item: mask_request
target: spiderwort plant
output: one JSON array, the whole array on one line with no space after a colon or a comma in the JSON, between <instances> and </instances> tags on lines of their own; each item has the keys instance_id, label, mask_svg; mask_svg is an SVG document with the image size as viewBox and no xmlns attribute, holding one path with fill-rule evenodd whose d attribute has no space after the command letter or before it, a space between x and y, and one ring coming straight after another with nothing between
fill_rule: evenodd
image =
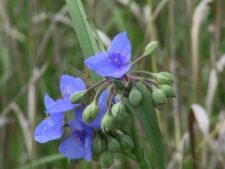
<instances>
[{"instance_id":1,"label":"spiderwort plant","mask_svg":"<svg viewBox=\"0 0 225 169\"><path fill-rule=\"evenodd\" d=\"M90 70L94 71L99 75L103 77L103 80L85 89L85 83L79 78L76 78L69 75L63 75L60 80L60 90L63 97L55 101L48 96L45 96L45 105L47 114L47 118L38 125L34 133L34 137L37 142L44 143L51 140L60 138L63 134L63 130L66 126L71 130L59 146L59 151L70 159L83 159L88 161L95 160L99 161L102 167L109 167L113 162L113 153L121 153L130 157L140 163L140 168L151 168L145 160L143 149L137 149L137 143L138 138L134 136L134 117L132 112L144 113L148 113L148 101L153 100L153 104L155 108L161 108L167 101L167 99L175 96L172 87L173 79L172 75L166 72L154 73L143 71L131 71L132 65L136 64L140 59L153 53L157 47L157 42L152 42L148 44L142 56L133 62L131 60L131 45L126 32L116 35L108 49L86 59L85 63ZM71 110L74 112L74 119L65 122L64 116ZM146 125L148 119L141 118ZM158 168L161 169L164 167L158 163ZM137 150L137 155L133 153ZM153 141L153 145L156 143Z\"/></svg>"}]
</instances>

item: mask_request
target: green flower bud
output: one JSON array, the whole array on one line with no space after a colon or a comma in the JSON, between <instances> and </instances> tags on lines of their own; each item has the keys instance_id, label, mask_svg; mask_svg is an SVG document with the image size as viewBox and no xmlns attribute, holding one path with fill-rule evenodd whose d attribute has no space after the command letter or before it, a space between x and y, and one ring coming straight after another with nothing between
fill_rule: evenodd
<instances>
[{"instance_id":1,"label":"green flower bud","mask_svg":"<svg viewBox=\"0 0 225 169\"><path fill-rule=\"evenodd\" d=\"M156 79L156 82L159 84L168 84L169 85L173 83L174 82L174 78L171 73L165 72L162 72L154 74Z\"/></svg>"},{"instance_id":2,"label":"green flower bud","mask_svg":"<svg viewBox=\"0 0 225 169\"><path fill-rule=\"evenodd\" d=\"M113 161L113 156L111 152L110 151L106 151L102 153L99 158L101 166L104 168L108 168L112 165Z\"/></svg>"},{"instance_id":3,"label":"green flower bud","mask_svg":"<svg viewBox=\"0 0 225 169\"><path fill-rule=\"evenodd\" d=\"M119 141L115 138L109 137L108 140L108 149L112 152L120 152L121 148Z\"/></svg>"},{"instance_id":4,"label":"green flower bud","mask_svg":"<svg viewBox=\"0 0 225 169\"><path fill-rule=\"evenodd\" d=\"M72 95L70 98L70 101L73 103L79 103L83 102L85 97L87 93L87 91L85 90L76 92L73 94Z\"/></svg>"},{"instance_id":5,"label":"green flower bud","mask_svg":"<svg viewBox=\"0 0 225 169\"><path fill-rule=\"evenodd\" d=\"M157 88L153 90L152 95L153 101L157 104L161 105L162 104L166 104L167 103L167 99L165 94L164 94L163 90Z\"/></svg>"},{"instance_id":6,"label":"green flower bud","mask_svg":"<svg viewBox=\"0 0 225 169\"><path fill-rule=\"evenodd\" d=\"M103 132L108 132L112 127L114 119L113 119L112 115L108 112L106 112L106 113L102 119L101 124L101 128Z\"/></svg>"},{"instance_id":7,"label":"green flower bud","mask_svg":"<svg viewBox=\"0 0 225 169\"><path fill-rule=\"evenodd\" d=\"M140 105L138 104L142 101L142 97L143 97L141 93L142 92L139 92L134 86L130 92L129 97L129 99L130 103L134 106Z\"/></svg>"},{"instance_id":8,"label":"green flower bud","mask_svg":"<svg viewBox=\"0 0 225 169\"><path fill-rule=\"evenodd\" d=\"M148 43L145 49L144 55L147 56L145 55L150 55L151 54L156 50L158 46L158 42L154 41L153 41L149 43Z\"/></svg>"},{"instance_id":9,"label":"green flower bud","mask_svg":"<svg viewBox=\"0 0 225 169\"><path fill-rule=\"evenodd\" d=\"M95 153L99 153L103 152L106 148L106 146L105 142L100 136L96 135L93 141L93 149Z\"/></svg>"},{"instance_id":10,"label":"green flower bud","mask_svg":"<svg viewBox=\"0 0 225 169\"><path fill-rule=\"evenodd\" d=\"M117 118L122 116L125 112L125 108L123 104L121 103L123 102L119 102L113 105L111 110L112 114L113 117Z\"/></svg>"},{"instance_id":11,"label":"green flower bud","mask_svg":"<svg viewBox=\"0 0 225 169\"><path fill-rule=\"evenodd\" d=\"M132 139L132 138L126 135L122 135L122 137L120 139L120 143L123 149L125 150L129 150L134 148L134 143Z\"/></svg>"},{"instance_id":12,"label":"green flower bud","mask_svg":"<svg viewBox=\"0 0 225 169\"><path fill-rule=\"evenodd\" d=\"M167 98L170 98L175 97L175 93L172 87L168 85L164 84L166 85L159 85L159 87L165 94Z\"/></svg>"},{"instance_id":13,"label":"green flower bud","mask_svg":"<svg viewBox=\"0 0 225 169\"><path fill-rule=\"evenodd\" d=\"M129 91L132 87L132 83L130 81L126 81L128 82L125 82L125 86Z\"/></svg>"},{"instance_id":14,"label":"green flower bud","mask_svg":"<svg viewBox=\"0 0 225 169\"><path fill-rule=\"evenodd\" d=\"M82 117L82 118L85 123L89 123L94 120L97 116L99 112L99 107L94 100L90 105L87 106L83 112Z\"/></svg>"},{"instance_id":15,"label":"green flower bud","mask_svg":"<svg viewBox=\"0 0 225 169\"><path fill-rule=\"evenodd\" d=\"M113 86L117 89L123 89L124 87L124 86L121 81L114 79L112 81Z\"/></svg>"}]
</instances>

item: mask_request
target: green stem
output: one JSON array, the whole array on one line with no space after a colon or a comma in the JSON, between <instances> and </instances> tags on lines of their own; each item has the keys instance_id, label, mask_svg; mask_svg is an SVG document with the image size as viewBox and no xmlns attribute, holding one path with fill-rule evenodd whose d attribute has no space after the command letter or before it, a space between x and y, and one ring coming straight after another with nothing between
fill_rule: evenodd
<instances>
[{"instance_id":1,"label":"green stem","mask_svg":"<svg viewBox=\"0 0 225 169\"><path fill-rule=\"evenodd\" d=\"M137 63L142 59L147 56L143 54L144 55L142 55L135 60L132 64L133 67L136 63Z\"/></svg>"}]
</instances>

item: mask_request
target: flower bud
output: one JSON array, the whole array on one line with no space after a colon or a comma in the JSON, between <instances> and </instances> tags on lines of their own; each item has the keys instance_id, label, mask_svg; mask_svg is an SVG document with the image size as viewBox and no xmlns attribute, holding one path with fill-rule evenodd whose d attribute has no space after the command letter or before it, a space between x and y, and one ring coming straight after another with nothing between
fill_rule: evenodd
<instances>
[{"instance_id":1,"label":"flower bud","mask_svg":"<svg viewBox=\"0 0 225 169\"><path fill-rule=\"evenodd\" d=\"M106 113L102 119L101 124L101 128L103 132L108 132L112 127L113 123L113 119L112 115L108 112L106 112Z\"/></svg>"},{"instance_id":2,"label":"flower bud","mask_svg":"<svg viewBox=\"0 0 225 169\"><path fill-rule=\"evenodd\" d=\"M153 101L157 104L161 105L162 104L166 104L167 100L166 96L163 91L163 90L157 88L153 90L152 95Z\"/></svg>"},{"instance_id":3,"label":"flower bud","mask_svg":"<svg viewBox=\"0 0 225 169\"><path fill-rule=\"evenodd\" d=\"M117 89L123 89L124 87L124 86L121 81L114 79L112 81L113 86Z\"/></svg>"},{"instance_id":4,"label":"flower bud","mask_svg":"<svg viewBox=\"0 0 225 169\"><path fill-rule=\"evenodd\" d=\"M111 110L112 114L112 116L116 118L120 117L124 114L125 110L125 108L123 104L121 103L123 102L119 102L113 105Z\"/></svg>"},{"instance_id":5,"label":"flower bud","mask_svg":"<svg viewBox=\"0 0 225 169\"><path fill-rule=\"evenodd\" d=\"M80 91L76 92L73 94L72 95L70 98L70 102L75 103L79 103L83 102L84 99L87 92L86 90L82 90L84 91Z\"/></svg>"},{"instance_id":6,"label":"flower bud","mask_svg":"<svg viewBox=\"0 0 225 169\"><path fill-rule=\"evenodd\" d=\"M97 116L99 112L99 107L94 100L90 105L87 106L83 112L82 117L83 121L86 123L88 123L94 120Z\"/></svg>"},{"instance_id":7,"label":"flower bud","mask_svg":"<svg viewBox=\"0 0 225 169\"><path fill-rule=\"evenodd\" d=\"M113 156L111 152L110 151L106 151L102 153L99 158L101 166L104 168L109 168L113 162Z\"/></svg>"},{"instance_id":8,"label":"flower bud","mask_svg":"<svg viewBox=\"0 0 225 169\"><path fill-rule=\"evenodd\" d=\"M125 81L125 86L129 91L132 87L132 85L131 81L127 81L126 83Z\"/></svg>"},{"instance_id":9,"label":"flower bud","mask_svg":"<svg viewBox=\"0 0 225 169\"><path fill-rule=\"evenodd\" d=\"M121 148L119 141L115 138L109 137L108 140L108 149L112 152L120 152Z\"/></svg>"},{"instance_id":10,"label":"flower bud","mask_svg":"<svg viewBox=\"0 0 225 169\"><path fill-rule=\"evenodd\" d=\"M134 148L134 144L132 138L126 135L122 135L122 137L120 139L120 143L123 149L125 150L129 150Z\"/></svg>"},{"instance_id":11,"label":"flower bud","mask_svg":"<svg viewBox=\"0 0 225 169\"><path fill-rule=\"evenodd\" d=\"M100 136L96 135L93 141L93 149L95 153L99 153L103 152L106 148L106 146L105 142Z\"/></svg>"},{"instance_id":12,"label":"flower bud","mask_svg":"<svg viewBox=\"0 0 225 169\"><path fill-rule=\"evenodd\" d=\"M172 87L168 85L164 84L166 85L159 85L159 87L163 92L164 94L165 92L166 97L169 98L175 97L175 93Z\"/></svg>"},{"instance_id":13,"label":"flower bud","mask_svg":"<svg viewBox=\"0 0 225 169\"><path fill-rule=\"evenodd\" d=\"M142 100L142 96L143 97L141 93L142 92L139 92L134 86L130 92L129 96L129 100L130 102L133 106L137 106Z\"/></svg>"},{"instance_id":14,"label":"flower bud","mask_svg":"<svg viewBox=\"0 0 225 169\"><path fill-rule=\"evenodd\" d=\"M171 73L165 72L160 72L155 74L156 82L159 84L168 84L169 85L173 83L174 81L174 79Z\"/></svg>"},{"instance_id":15,"label":"flower bud","mask_svg":"<svg viewBox=\"0 0 225 169\"><path fill-rule=\"evenodd\" d=\"M144 55L146 56L151 54L156 50L158 46L158 42L154 41L153 41L149 43L148 43L146 47L145 46L145 50Z\"/></svg>"}]
</instances>

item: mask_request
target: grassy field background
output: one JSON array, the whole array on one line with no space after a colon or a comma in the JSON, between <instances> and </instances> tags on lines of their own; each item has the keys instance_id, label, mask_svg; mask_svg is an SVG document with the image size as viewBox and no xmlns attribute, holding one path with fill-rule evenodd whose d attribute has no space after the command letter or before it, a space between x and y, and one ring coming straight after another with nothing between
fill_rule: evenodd
<instances>
[{"instance_id":1,"label":"grassy field background","mask_svg":"<svg viewBox=\"0 0 225 169\"><path fill-rule=\"evenodd\" d=\"M166 165L166 169L198 169L225 169L225 70L225 0L82 0L89 20L98 31L105 47L109 44L112 37L122 31L126 31L132 43L133 60L142 54L146 44L150 41L155 40L159 42L159 49L156 55L140 62L134 69L143 69L154 72L163 71L168 71L174 74L176 78L176 82L174 86L177 96L158 114L164 145ZM33 129L45 116L44 112L43 95L48 92L53 98L59 97L59 79L61 75L66 73L81 77L90 83L89 74L83 63L83 56L66 7L64 0L18 0L0 0L0 168L4 169L25 168L34 168L53 169L79 168L84 169L99 168L98 164L81 162L76 165L72 161L70 165L68 160L58 155L57 148L60 142L54 141L43 145L35 143L32 137ZM129 169L136 168L133 162L123 157L118 156L111 169Z\"/></svg>"}]
</instances>

